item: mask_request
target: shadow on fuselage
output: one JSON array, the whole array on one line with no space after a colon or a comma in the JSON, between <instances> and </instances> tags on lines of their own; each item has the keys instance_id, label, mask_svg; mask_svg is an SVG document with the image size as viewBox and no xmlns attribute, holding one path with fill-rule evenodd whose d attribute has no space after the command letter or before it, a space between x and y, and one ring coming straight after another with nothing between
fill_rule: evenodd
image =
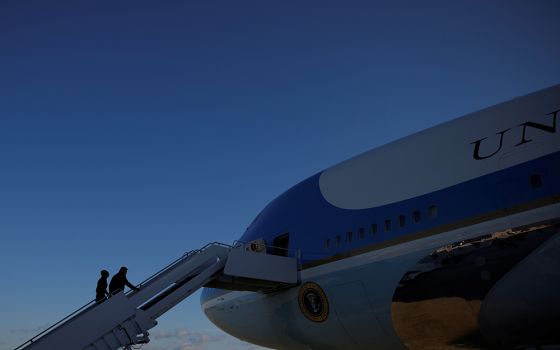
<instances>
[{"instance_id":1,"label":"shadow on fuselage","mask_svg":"<svg viewBox=\"0 0 560 350\"><path fill-rule=\"evenodd\" d=\"M453 243L437 249L414 265L402 278L394 294L392 306L392 316L395 329L402 340L411 349L429 349L482 348L503 347L487 342L482 335L479 322L479 313L488 293L504 276L542 244L560 231L560 221L532 224L504 232L499 232Z\"/></svg>"}]
</instances>

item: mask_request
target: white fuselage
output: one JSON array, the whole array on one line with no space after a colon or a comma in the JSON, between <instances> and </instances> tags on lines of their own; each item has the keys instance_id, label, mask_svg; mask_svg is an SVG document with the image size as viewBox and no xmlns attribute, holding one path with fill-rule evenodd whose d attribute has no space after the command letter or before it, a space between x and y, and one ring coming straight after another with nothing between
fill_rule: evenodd
<instances>
[{"instance_id":1,"label":"white fuselage","mask_svg":"<svg viewBox=\"0 0 560 350\"><path fill-rule=\"evenodd\" d=\"M545 320L558 310L560 299L547 292L558 287L560 279L560 258L551 253L559 249L560 187L560 133L556 128L560 105L560 86L555 86L451 121L365 153L315 175L278 197L261 212L241 238L242 242L263 241L273 250L279 247L300 260L299 286L272 293L242 292L206 289L200 298L205 314L221 329L243 340L266 347L282 349L423 349L469 347L508 347L559 344L557 325ZM521 293L521 289L528 287L527 275L534 275L540 289ZM515 320L523 328L513 330L507 320ZM540 269L543 260L553 268ZM512 294L505 299L501 293Z\"/></svg>"}]
</instances>

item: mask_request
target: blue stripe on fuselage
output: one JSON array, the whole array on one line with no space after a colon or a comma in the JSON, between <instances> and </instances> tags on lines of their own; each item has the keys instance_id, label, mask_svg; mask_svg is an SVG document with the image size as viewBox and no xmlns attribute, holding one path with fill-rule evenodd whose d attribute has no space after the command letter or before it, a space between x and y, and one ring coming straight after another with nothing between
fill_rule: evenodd
<instances>
[{"instance_id":1,"label":"blue stripe on fuselage","mask_svg":"<svg viewBox=\"0 0 560 350\"><path fill-rule=\"evenodd\" d=\"M290 232L290 250L300 249L303 263L326 258L373 244L468 219L560 194L560 184L557 180L560 175L560 151L516 166L471 180L451 187L414 198L375 208L355 210L342 209L329 204L322 195L319 188L319 173L298 184L271 202L257 217L240 239L244 243L263 237L270 246L275 236ZM542 182L541 187L533 189L529 177L534 174L540 174ZM437 218L431 220L428 215L428 207L436 205L438 212ZM418 210L421 214L421 222L412 223L412 213ZM391 220L391 232L384 232L384 222L387 218ZM365 239L358 239L358 228L365 228ZM404 215L406 222L404 226L399 227L399 215ZM353 240L349 244L346 237L348 231L353 231ZM341 245L337 247L334 243L336 235L341 235ZM372 235L370 229L372 224L377 224L377 234ZM330 249L325 248L325 239L330 239ZM411 168L410 179L414 180L414 172ZM437 181L437 171L434 171L434 181Z\"/></svg>"}]
</instances>

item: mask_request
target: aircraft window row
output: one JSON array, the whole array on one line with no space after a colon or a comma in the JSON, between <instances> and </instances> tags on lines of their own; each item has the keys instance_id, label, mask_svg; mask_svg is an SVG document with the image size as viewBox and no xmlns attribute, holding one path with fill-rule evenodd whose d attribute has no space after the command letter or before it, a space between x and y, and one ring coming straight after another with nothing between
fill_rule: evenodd
<instances>
[{"instance_id":1,"label":"aircraft window row","mask_svg":"<svg viewBox=\"0 0 560 350\"><path fill-rule=\"evenodd\" d=\"M359 239L361 240L365 239L365 230L362 226L360 229L359 227Z\"/></svg>"},{"instance_id":2,"label":"aircraft window row","mask_svg":"<svg viewBox=\"0 0 560 350\"><path fill-rule=\"evenodd\" d=\"M417 223L421 221L421 216L420 211L416 210L415 212L414 210L412 217L413 223Z\"/></svg>"},{"instance_id":3,"label":"aircraft window row","mask_svg":"<svg viewBox=\"0 0 560 350\"><path fill-rule=\"evenodd\" d=\"M428 208L428 214L430 219L436 219L438 214L437 207L433 205Z\"/></svg>"},{"instance_id":4,"label":"aircraft window row","mask_svg":"<svg viewBox=\"0 0 560 350\"><path fill-rule=\"evenodd\" d=\"M384 226L385 232L387 232L391 230L391 221L390 219L386 219L384 222Z\"/></svg>"},{"instance_id":5,"label":"aircraft window row","mask_svg":"<svg viewBox=\"0 0 560 350\"><path fill-rule=\"evenodd\" d=\"M542 186L542 182L540 174L534 174L530 176L530 183L532 188L535 189L539 188Z\"/></svg>"},{"instance_id":6,"label":"aircraft window row","mask_svg":"<svg viewBox=\"0 0 560 350\"><path fill-rule=\"evenodd\" d=\"M353 231L347 231L346 236L346 243L351 244L355 238L357 240L362 240L366 239L366 229L363 227L359 227L355 236ZM438 207L434 205L428 207L427 214L428 218L432 219L436 219L438 215ZM411 218L412 223L416 224L421 222L422 218L422 214L418 209L412 212ZM390 219L384 219L382 227L384 232L389 232L393 229L392 220ZM406 226L406 216L402 214L398 216L397 224L400 229ZM378 224L370 224L369 233L371 237L375 236L378 232ZM343 237L342 235L336 235L333 242L332 242L335 247L339 247L342 245ZM331 239L328 238L324 240L325 249L330 249L331 245ZM536 181L531 176L531 183L534 187L533 182L537 183L540 187L540 175Z\"/></svg>"}]
</instances>

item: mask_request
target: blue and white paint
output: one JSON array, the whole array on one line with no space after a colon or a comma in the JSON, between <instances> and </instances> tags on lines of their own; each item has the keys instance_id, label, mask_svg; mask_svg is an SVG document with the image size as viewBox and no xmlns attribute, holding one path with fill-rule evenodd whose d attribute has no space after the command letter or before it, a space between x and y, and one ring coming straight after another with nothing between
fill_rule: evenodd
<instances>
[{"instance_id":1,"label":"blue and white paint","mask_svg":"<svg viewBox=\"0 0 560 350\"><path fill-rule=\"evenodd\" d=\"M560 217L560 134L557 130L557 116L560 112L560 85L550 88L468 115L367 152L315 175L298 184L271 202L254 220L240 239L243 243L263 239L272 246L276 237L289 234L289 254L298 256L301 262L300 281L314 281L323 289L330 305L330 315L322 322L313 322L305 317L298 302L298 287L270 294L205 289L200 299L206 314L219 327L238 338L264 346L283 349L360 349L378 347L386 349L423 348L418 344L404 339L391 309L396 289L404 275L420 260L442 246ZM558 340L526 336L527 341L550 343Z\"/></svg>"}]
</instances>

